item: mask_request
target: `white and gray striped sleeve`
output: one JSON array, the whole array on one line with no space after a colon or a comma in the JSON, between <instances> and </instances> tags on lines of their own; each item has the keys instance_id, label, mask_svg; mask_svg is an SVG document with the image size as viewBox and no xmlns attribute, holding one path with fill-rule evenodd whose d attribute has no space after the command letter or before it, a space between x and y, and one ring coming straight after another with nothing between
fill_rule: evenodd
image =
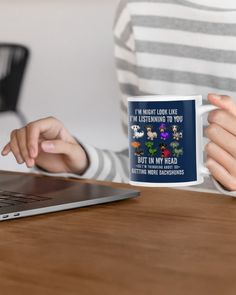
<instances>
[{"instance_id":1,"label":"white and gray striped sleeve","mask_svg":"<svg viewBox=\"0 0 236 295\"><path fill-rule=\"evenodd\" d=\"M99 149L90 145L85 144L80 142L87 154L89 161L89 166L85 173L81 176L82 178L116 182L128 182L129 180L128 155L128 150L124 150L119 152L108 150Z\"/></svg>"},{"instance_id":2,"label":"white and gray striped sleeve","mask_svg":"<svg viewBox=\"0 0 236 295\"><path fill-rule=\"evenodd\" d=\"M128 130L127 121L127 97L132 96L152 94L150 91L143 92L140 83L139 76L137 72L137 64L135 50L135 43L131 18L128 5L129 1L125 0L121 0L118 7L114 26L115 52L115 56L117 71L117 75L121 93L120 98L120 103L122 126L127 136ZM128 182L129 178L129 169L128 150L120 152L115 152L107 150L103 150L84 144L83 146L87 153L90 163L88 170L81 177L118 182ZM206 178L204 184L197 186L200 189L205 190L212 190L216 189L222 193L227 195L236 196L236 192L230 192L226 190L212 178Z\"/></svg>"},{"instance_id":3,"label":"white and gray striped sleeve","mask_svg":"<svg viewBox=\"0 0 236 295\"><path fill-rule=\"evenodd\" d=\"M115 50L115 56L117 71L117 75L121 93L120 99L121 115L123 129L127 135L128 126L127 125L127 97L130 96L153 94L151 91L143 91L141 86L139 82L139 77L137 69L137 64L135 50L135 37L133 33L133 26L132 21L131 14L129 10L129 0L121 0L118 7L115 22L114 28ZM198 188L205 190L217 190L224 194L236 196L236 192L230 192L224 188L215 180L211 177L207 177L202 185L198 185ZM143 22L147 21L148 17L147 16Z\"/></svg>"}]
</instances>

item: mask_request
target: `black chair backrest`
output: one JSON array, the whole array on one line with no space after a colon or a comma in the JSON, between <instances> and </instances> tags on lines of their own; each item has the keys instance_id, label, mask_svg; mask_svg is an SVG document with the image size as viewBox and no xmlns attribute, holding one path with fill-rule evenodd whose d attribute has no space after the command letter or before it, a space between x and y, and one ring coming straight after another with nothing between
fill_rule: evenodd
<instances>
[{"instance_id":1,"label":"black chair backrest","mask_svg":"<svg viewBox=\"0 0 236 295\"><path fill-rule=\"evenodd\" d=\"M14 44L0 43L0 112L10 111L14 111L19 117L22 123L25 124L25 119L22 113L17 108L19 100L20 91L25 71L30 52L29 53L29 49L22 45Z\"/></svg>"}]
</instances>

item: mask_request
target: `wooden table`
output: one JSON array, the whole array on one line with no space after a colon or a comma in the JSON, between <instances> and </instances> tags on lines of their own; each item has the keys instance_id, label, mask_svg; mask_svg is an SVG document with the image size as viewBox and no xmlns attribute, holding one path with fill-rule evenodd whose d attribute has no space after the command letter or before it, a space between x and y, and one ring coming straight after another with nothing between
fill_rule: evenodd
<instances>
[{"instance_id":1,"label":"wooden table","mask_svg":"<svg viewBox=\"0 0 236 295\"><path fill-rule=\"evenodd\" d=\"M0 294L40 294L86 295L99 294L103 295L150 294L173 295L210 294L236 294L236 199L219 195L167 189L141 188L141 198L109 204L10 221L0 222ZM111 184L116 187L127 185Z\"/></svg>"}]
</instances>

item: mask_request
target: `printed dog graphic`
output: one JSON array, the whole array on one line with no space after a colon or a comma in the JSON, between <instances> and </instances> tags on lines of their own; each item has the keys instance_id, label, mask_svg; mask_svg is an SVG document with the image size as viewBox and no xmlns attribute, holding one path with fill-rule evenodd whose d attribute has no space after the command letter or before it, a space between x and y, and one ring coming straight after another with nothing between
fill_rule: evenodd
<instances>
[{"instance_id":1,"label":"printed dog graphic","mask_svg":"<svg viewBox=\"0 0 236 295\"><path fill-rule=\"evenodd\" d=\"M138 131L140 130L140 126L138 125L132 125L131 128L133 131L133 138L137 138L135 139L142 138L144 135L144 131Z\"/></svg>"},{"instance_id":2,"label":"printed dog graphic","mask_svg":"<svg viewBox=\"0 0 236 295\"><path fill-rule=\"evenodd\" d=\"M177 125L173 125L172 127L173 137L174 140L178 140L182 138L183 138L183 133L178 131L179 127Z\"/></svg>"},{"instance_id":3,"label":"printed dog graphic","mask_svg":"<svg viewBox=\"0 0 236 295\"><path fill-rule=\"evenodd\" d=\"M154 138L157 138L157 133L155 132L153 132L153 127L151 126L146 126L147 134L147 139L150 140L154 140Z\"/></svg>"},{"instance_id":4,"label":"printed dog graphic","mask_svg":"<svg viewBox=\"0 0 236 295\"><path fill-rule=\"evenodd\" d=\"M170 157L171 156L171 152L167 149L167 144L165 143L160 143L159 146L161 150L161 157L165 157L163 158L167 157Z\"/></svg>"},{"instance_id":5,"label":"printed dog graphic","mask_svg":"<svg viewBox=\"0 0 236 295\"><path fill-rule=\"evenodd\" d=\"M135 150L135 151L134 155L136 156L140 156L144 154L144 152L141 148L141 143L136 141L132 142L131 141L131 145Z\"/></svg>"},{"instance_id":6,"label":"printed dog graphic","mask_svg":"<svg viewBox=\"0 0 236 295\"><path fill-rule=\"evenodd\" d=\"M167 130L165 129L167 129L165 124L162 123L159 128L160 134L161 139L165 140L169 138L169 133L165 131Z\"/></svg>"},{"instance_id":7,"label":"printed dog graphic","mask_svg":"<svg viewBox=\"0 0 236 295\"><path fill-rule=\"evenodd\" d=\"M149 141L145 143L145 145L148 149L149 155L151 156L155 156L156 155L158 150L152 146L154 146L154 143L150 141Z\"/></svg>"},{"instance_id":8,"label":"printed dog graphic","mask_svg":"<svg viewBox=\"0 0 236 295\"><path fill-rule=\"evenodd\" d=\"M172 151L173 156L176 157L180 157L178 156L183 155L183 149L181 148L179 148L179 144L180 146L179 142L173 142L169 144L171 145L169 146L171 146L173 150Z\"/></svg>"}]
</instances>

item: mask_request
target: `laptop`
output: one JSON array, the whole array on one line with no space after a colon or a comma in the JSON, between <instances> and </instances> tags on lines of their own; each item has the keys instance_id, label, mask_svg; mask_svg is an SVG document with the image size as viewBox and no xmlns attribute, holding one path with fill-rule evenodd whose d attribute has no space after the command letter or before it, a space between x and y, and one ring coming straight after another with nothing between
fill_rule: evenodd
<instances>
[{"instance_id":1,"label":"laptop","mask_svg":"<svg viewBox=\"0 0 236 295\"><path fill-rule=\"evenodd\" d=\"M136 190L123 188L114 188L110 186L93 184L81 182L77 180L34 174L22 173L18 172L0 171L0 221L53 212L100 204L122 200L139 196L139 192Z\"/></svg>"}]
</instances>

